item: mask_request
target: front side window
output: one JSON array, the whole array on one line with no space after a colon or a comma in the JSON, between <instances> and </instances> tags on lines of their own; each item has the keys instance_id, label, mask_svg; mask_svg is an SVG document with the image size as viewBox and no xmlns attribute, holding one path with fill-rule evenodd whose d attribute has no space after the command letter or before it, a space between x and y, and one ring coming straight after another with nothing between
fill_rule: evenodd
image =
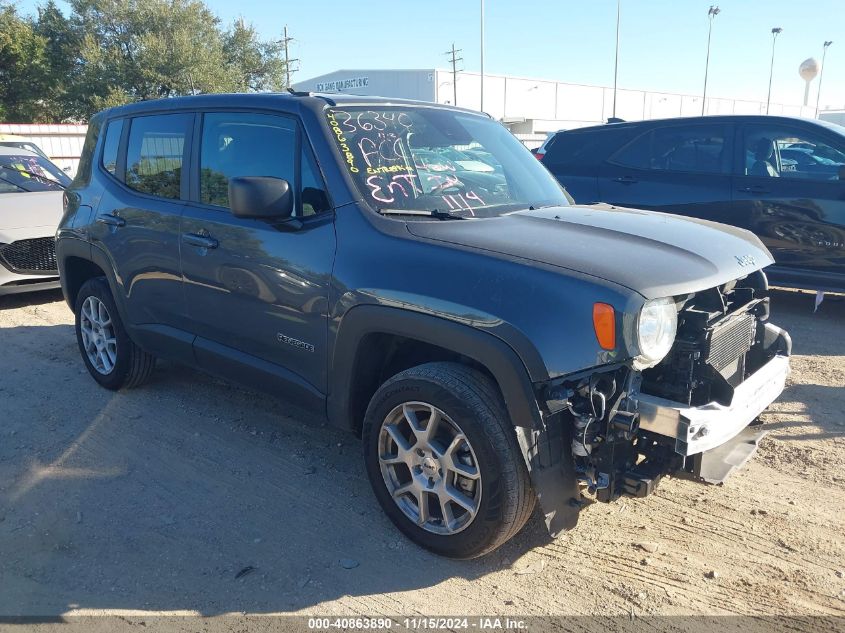
<instances>
[{"instance_id":1,"label":"front side window","mask_svg":"<svg viewBox=\"0 0 845 633\"><path fill-rule=\"evenodd\" d=\"M328 123L345 165L365 200L378 209L423 211L447 213L463 217L491 216L532 206L568 205L568 201L560 185L517 139L500 124L484 116L441 108L380 106L372 107L349 107L327 109Z\"/></svg>"},{"instance_id":2,"label":"front side window","mask_svg":"<svg viewBox=\"0 0 845 633\"><path fill-rule=\"evenodd\" d=\"M131 123L128 143L125 181L127 186L140 192L168 199L180 199L182 165L184 161L185 141L192 122L192 114L169 114L137 117Z\"/></svg>"},{"instance_id":3,"label":"front side window","mask_svg":"<svg viewBox=\"0 0 845 633\"><path fill-rule=\"evenodd\" d=\"M637 169L675 171L701 173L725 173L729 171L730 156L726 149L726 128L720 125L700 125L685 127L680 126L661 128L651 131L635 139L611 157L609 162Z\"/></svg>"},{"instance_id":4,"label":"front side window","mask_svg":"<svg viewBox=\"0 0 845 633\"><path fill-rule=\"evenodd\" d=\"M209 113L204 116L200 155L200 201L207 204L229 209L228 182L232 177L255 176L273 177L287 180L291 187L295 187L296 127L294 122L286 118L273 115L248 113Z\"/></svg>"},{"instance_id":5,"label":"front side window","mask_svg":"<svg viewBox=\"0 0 845 633\"><path fill-rule=\"evenodd\" d=\"M102 162L103 169L116 176L116 169L119 145L123 127L124 119L119 119L110 122L106 128L105 137L103 145Z\"/></svg>"},{"instance_id":6,"label":"front side window","mask_svg":"<svg viewBox=\"0 0 845 633\"><path fill-rule=\"evenodd\" d=\"M31 152L24 152L5 151L0 153L0 193L48 191L57 191L62 190L70 184L71 180L60 168L44 157Z\"/></svg>"},{"instance_id":7,"label":"front side window","mask_svg":"<svg viewBox=\"0 0 845 633\"><path fill-rule=\"evenodd\" d=\"M838 180L845 172L845 136L840 144L832 143L811 132L799 131L771 126L747 126L743 135L743 143L744 175L760 177L775 177L813 181Z\"/></svg>"}]
</instances>

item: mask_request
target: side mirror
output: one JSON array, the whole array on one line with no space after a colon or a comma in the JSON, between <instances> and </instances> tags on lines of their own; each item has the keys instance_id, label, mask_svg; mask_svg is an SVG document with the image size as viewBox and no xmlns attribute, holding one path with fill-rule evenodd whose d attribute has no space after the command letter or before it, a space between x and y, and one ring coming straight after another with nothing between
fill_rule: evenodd
<instances>
[{"instance_id":1,"label":"side mirror","mask_svg":"<svg viewBox=\"0 0 845 633\"><path fill-rule=\"evenodd\" d=\"M262 219L285 219L291 217L294 208L293 194L287 180L271 177L234 177L229 180L228 191L231 211L236 217Z\"/></svg>"}]
</instances>

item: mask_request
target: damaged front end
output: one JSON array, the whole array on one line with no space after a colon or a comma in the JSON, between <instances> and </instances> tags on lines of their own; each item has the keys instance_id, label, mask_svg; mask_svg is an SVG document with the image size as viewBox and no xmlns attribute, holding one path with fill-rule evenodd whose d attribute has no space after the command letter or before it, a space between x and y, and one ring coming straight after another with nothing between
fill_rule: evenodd
<instances>
[{"instance_id":1,"label":"damaged front end","mask_svg":"<svg viewBox=\"0 0 845 633\"><path fill-rule=\"evenodd\" d=\"M535 434L533 446L526 437L520 437L523 447L534 446L534 459L529 468L552 535L574 526L579 508L592 501L609 502L623 495L643 497L651 493L664 475L673 474L711 483L719 483L751 457L765 432L752 423L782 393L789 370L790 338L786 332L768 323L769 307L765 277L760 271L709 290L674 298L678 309L677 334L669 352L659 363L638 370L636 361L600 367L552 382L542 391L547 430Z\"/></svg>"}]
</instances>

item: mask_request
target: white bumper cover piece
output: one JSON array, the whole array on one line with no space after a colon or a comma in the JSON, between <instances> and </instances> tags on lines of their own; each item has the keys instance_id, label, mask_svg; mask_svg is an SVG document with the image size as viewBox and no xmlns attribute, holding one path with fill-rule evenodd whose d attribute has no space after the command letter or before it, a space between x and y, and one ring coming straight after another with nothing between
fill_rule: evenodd
<instances>
[{"instance_id":1,"label":"white bumper cover piece","mask_svg":"<svg viewBox=\"0 0 845 633\"><path fill-rule=\"evenodd\" d=\"M714 402L695 407L645 394L637 395L640 427L644 430L676 439L675 452L685 456L695 455L722 445L738 435L782 393L789 371L789 356L777 355L735 388L732 402L727 406Z\"/></svg>"}]
</instances>

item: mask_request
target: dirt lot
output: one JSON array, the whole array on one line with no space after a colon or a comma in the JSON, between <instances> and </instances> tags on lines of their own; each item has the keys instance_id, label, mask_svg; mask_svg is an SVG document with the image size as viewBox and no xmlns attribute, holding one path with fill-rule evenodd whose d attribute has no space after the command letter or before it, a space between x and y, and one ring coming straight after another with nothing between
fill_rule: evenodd
<instances>
[{"instance_id":1,"label":"dirt lot","mask_svg":"<svg viewBox=\"0 0 845 633\"><path fill-rule=\"evenodd\" d=\"M536 516L515 540L481 561L453 562L435 557L405 541L382 514L366 482L357 438L313 425L286 404L171 364L161 363L152 381L143 388L115 395L96 386L78 356L70 312L57 293L0 299L0 348L4 360L0 388L0 614L171 613L286 612L377 615L452 614L758 614L845 615L845 301L830 297L814 315L812 294L775 291L773 320L792 331L795 355L789 389L765 417L770 432L755 460L722 487L707 487L682 480L665 480L653 497L588 507L577 529L553 542Z\"/></svg>"}]
</instances>

